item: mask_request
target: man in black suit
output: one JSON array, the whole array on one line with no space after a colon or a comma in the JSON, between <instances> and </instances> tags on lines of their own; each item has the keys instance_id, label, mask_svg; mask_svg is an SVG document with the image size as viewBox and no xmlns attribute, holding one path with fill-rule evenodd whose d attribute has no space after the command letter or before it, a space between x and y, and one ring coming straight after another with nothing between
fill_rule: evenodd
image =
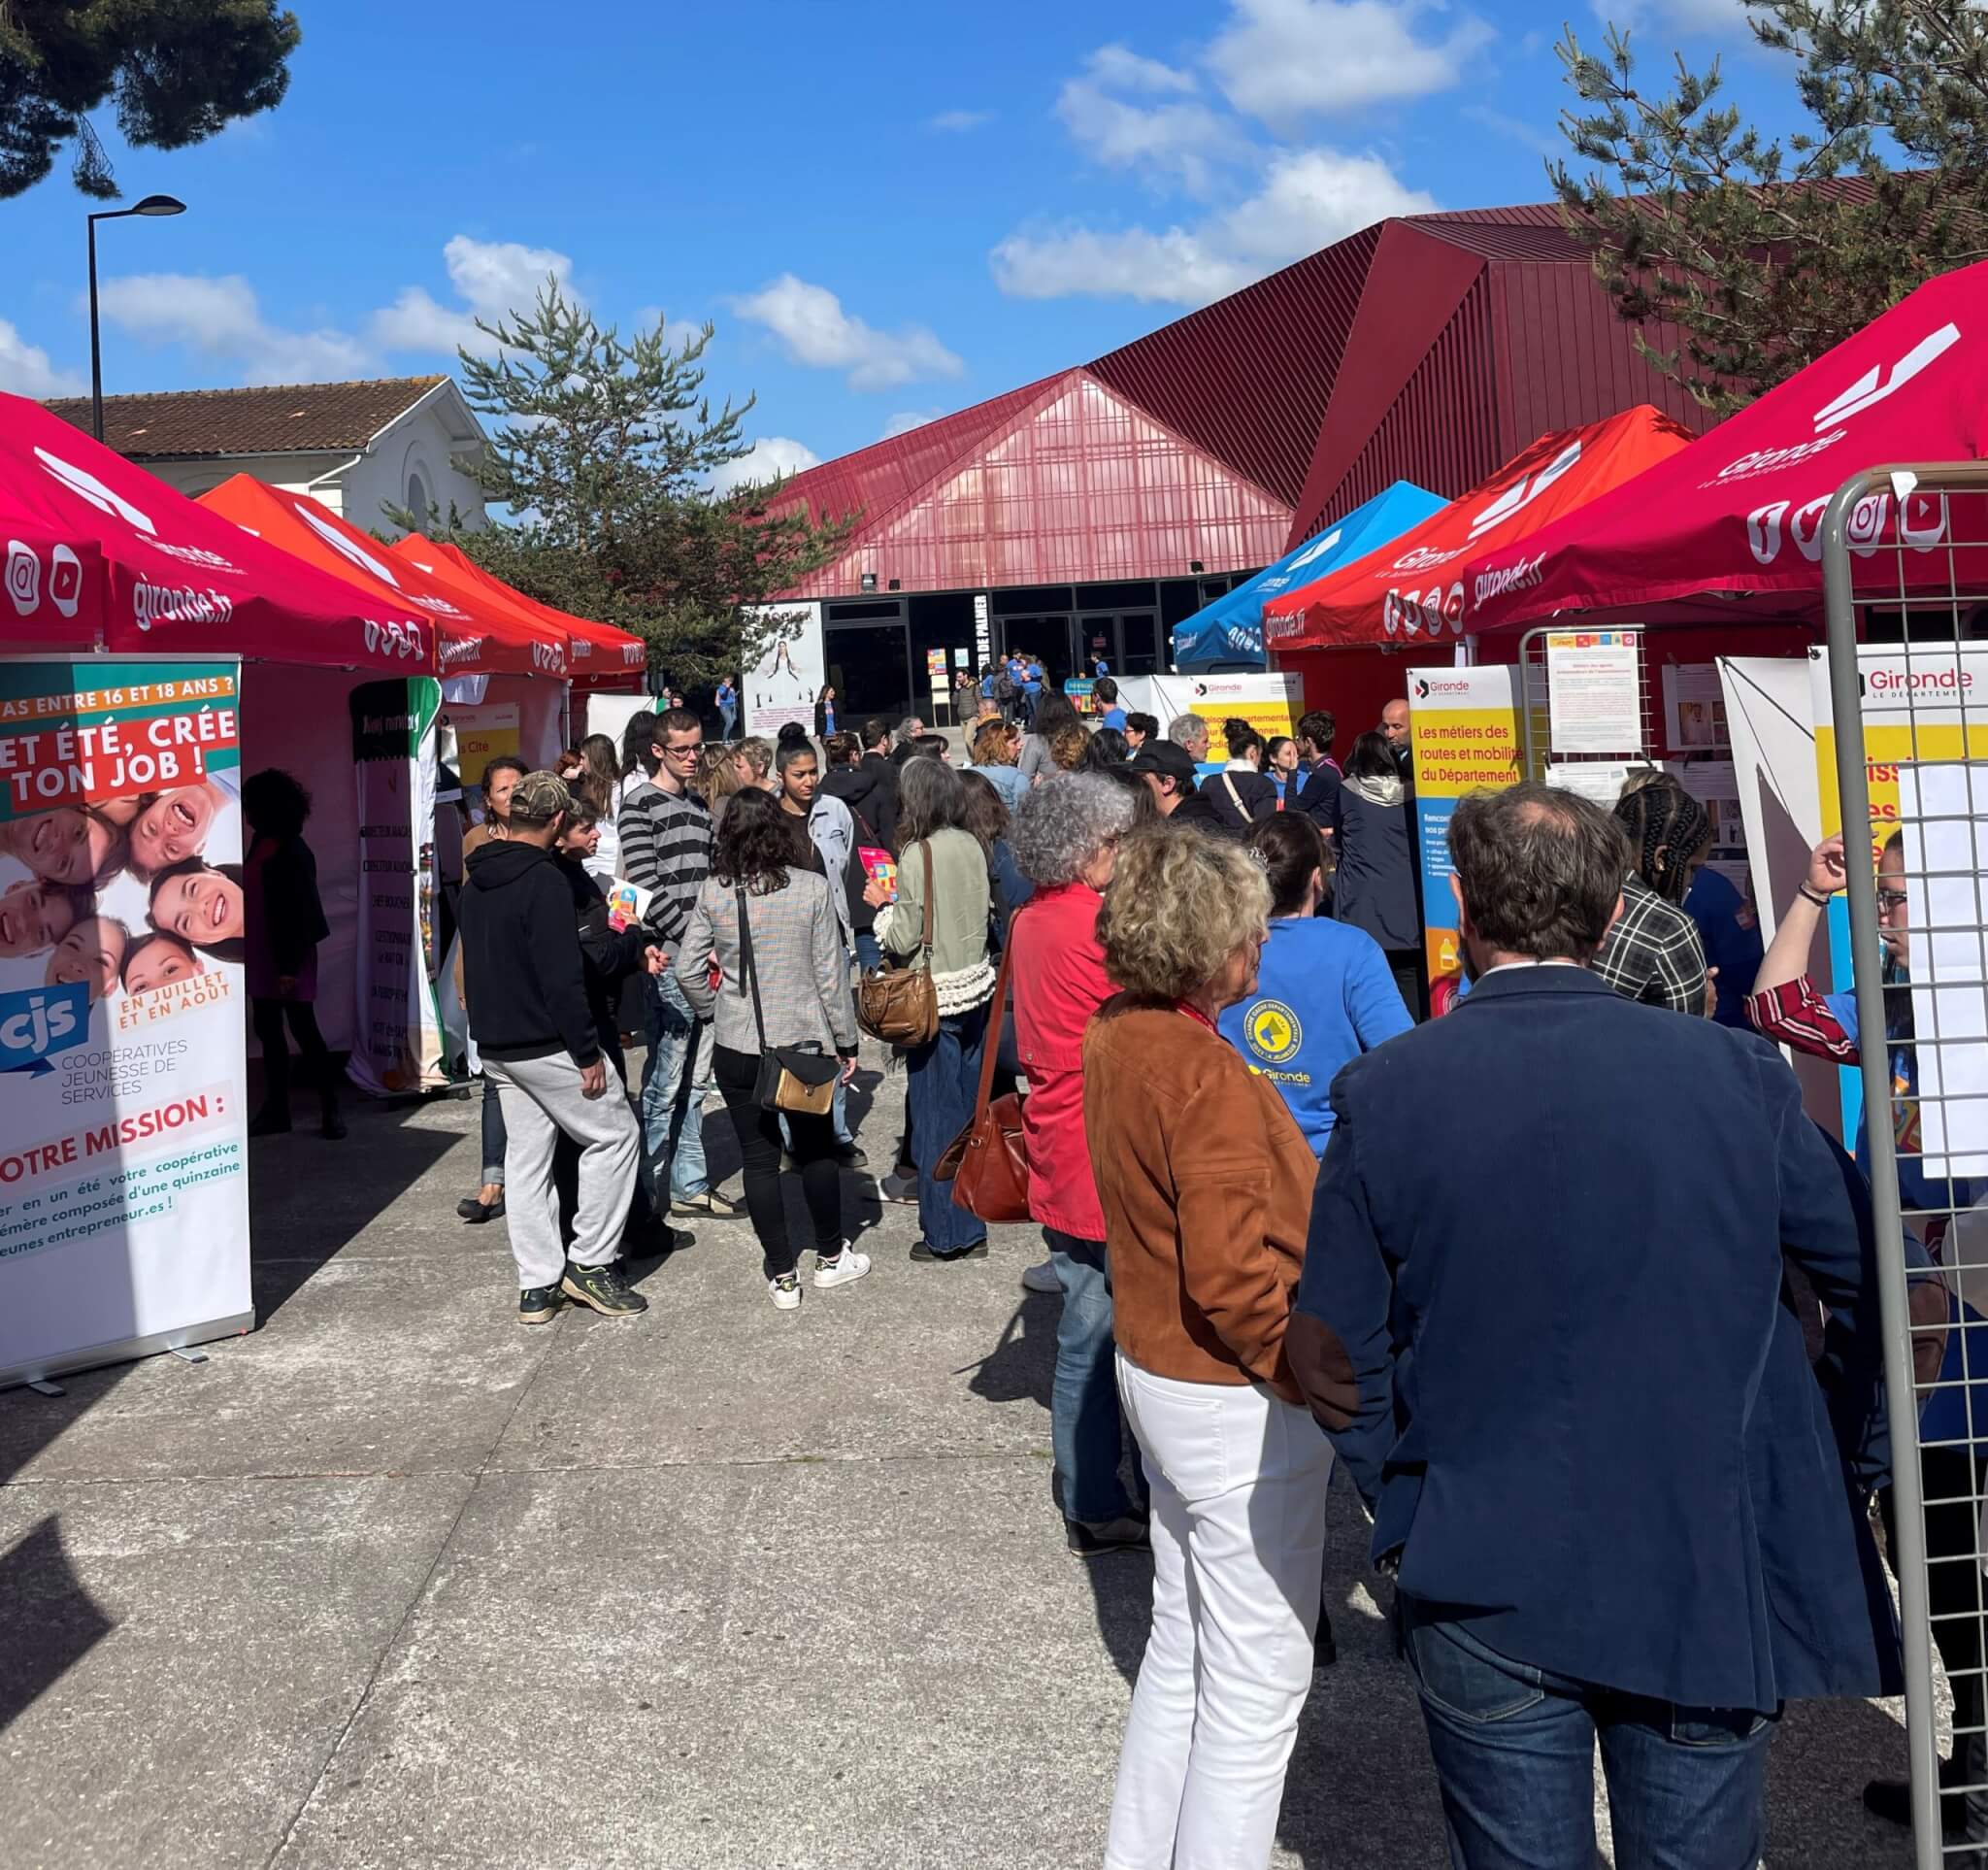
<instances>
[{"instance_id":1,"label":"man in black suit","mask_svg":"<svg viewBox=\"0 0 1988 1870\"><path fill-rule=\"evenodd\" d=\"M1635 1837L1638 1862L1749 1870L1763 1857L1766 1748L1784 1700L1892 1692L1898 1642L1860 1495L1878 1475L1865 1453L1879 1363L1875 1251L1855 1170L1806 1117L1788 1065L1759 1037L1624 1001L1586 966L1618 910L1627 845L1610 815L1575 795L1530 784L1463 800L1449 827L1460 931L1475 985L1457 1010L1356 1059L1341 1072L1287 1347L1293 1370L1375 1516L1374 1559L1397 1580L1399 1632L1418 1687L1457 1864L1593 1861L1592 1756L1599 1738L1618 1840ZM1839 1337L1832 1411L1784 1286L1784 1255L1808 1277Z\"/></svg>"}]
</instances>

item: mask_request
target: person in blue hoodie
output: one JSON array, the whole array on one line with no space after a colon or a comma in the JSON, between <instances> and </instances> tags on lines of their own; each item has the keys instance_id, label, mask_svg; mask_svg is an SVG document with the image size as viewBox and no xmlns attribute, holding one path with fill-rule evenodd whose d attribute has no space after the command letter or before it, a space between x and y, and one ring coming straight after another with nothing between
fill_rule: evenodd
<instances>
[{"instance_id":1,"label":"person in blue hoodie","mask_svg":"<svg viewBox=\"0 0 1988 1870\"><path fill-rule=\"evenodd\" d=\"M1412 1026L1384 951L1364 930L1315 914L1327 887L1325 843L1309 816L1282 812L1255 823L1243 847L1266 871L1274 893L1270 936L1262 953L1256 991L1221 1014L1219 1029L1254 1070L1274 1083L1316 1155L1323 1153L1333 1126L1330 1085L1342 1065Z\"/></svg>"}]
</instances>

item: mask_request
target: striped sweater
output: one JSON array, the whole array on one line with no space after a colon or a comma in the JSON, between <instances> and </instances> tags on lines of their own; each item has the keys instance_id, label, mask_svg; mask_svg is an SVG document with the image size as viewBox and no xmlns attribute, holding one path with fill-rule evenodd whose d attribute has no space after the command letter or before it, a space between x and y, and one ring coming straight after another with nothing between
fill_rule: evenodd
<instances>
[{"instance_id":1,"label":"striped sweater","mask_svg":"<svg viewBox=\"0 0 1988 1870\"><path fill-rule=\"evenodd\" d=\"M638 886L655 892L646 920L666 953L674 960L699 891L711 869L712 837L711 817L703 802L692 794L671 794L646 782L636 784L625 792L616 820L623 875Z\"/></svg>"}]
</instances>

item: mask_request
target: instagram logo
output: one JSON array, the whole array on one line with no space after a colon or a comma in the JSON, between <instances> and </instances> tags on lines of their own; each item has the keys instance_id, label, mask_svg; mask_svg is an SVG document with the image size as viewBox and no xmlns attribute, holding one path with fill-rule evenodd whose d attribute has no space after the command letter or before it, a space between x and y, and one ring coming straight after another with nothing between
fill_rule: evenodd
<instances>
[{"instance_id":1,"label":"instagram logo","mask_svg":"<svg viewBox=\"0 0 1988 1870\"><path fill-rule=\"evenodd\" d=\"M40 601L41 564L33 550L19 540L8 540L5 575L7 591L17 614L25 618L36 610Z\"/></svg>"}]
</instances>

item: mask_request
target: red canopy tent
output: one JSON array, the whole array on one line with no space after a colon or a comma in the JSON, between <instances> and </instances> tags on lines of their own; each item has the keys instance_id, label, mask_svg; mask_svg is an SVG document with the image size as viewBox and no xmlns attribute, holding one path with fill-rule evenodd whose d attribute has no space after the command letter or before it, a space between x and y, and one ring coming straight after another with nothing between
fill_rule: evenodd
<instances>
[{"instance_id":1,"label":"red canopy tent","mask_svg":"<svg viewBox=\"0 0 1988 1870\"><path fill-rule=\"evenodd\" d=\"M1988 262L1949 274L1921 286L1883 317L1682 451L1516 547L1502 539L1464 565L1465 629L1484 633L1567 614L1597 621L1675 622L1820 618L1822 607L1821 517L1832 495L1857 470L1876 464L1973 459L1982 456L1988 429L1988 344L1982 341L1981 294L1988 291ZM1851 548L1864 560L1883 549L1882 579L1902 591L1951 592L1958 575L1979 589L1983 566L1955 563L1988 554L1951 545L1983 537L1979 525L1956 525L1947 499L1901 485L1866 497L1848 526Z\"/></svg>"},{"instance_id":2,"label":"red canopy tent","mask_svg":"<svg viewBox=\"0 0 1988 1870\"><path fill-rule=\"evenodd\" d=\"M1466 625L1461 562L1474 547L1523 538L1684 449L1691 432L1646 404L1592 425L1545 434L1472 491L1370 555L1269 603L1264 608L1265 647L1281 657L1297 651L1350 645L1375 645L1461 635Z\"/></svg>"},{"instance_id":3,"label":"red canopy tent","mask_svg":"<svg viewBox=\"0 0 1988 1870\"><path fill-rule=\"evenodd\" d=\"M415 606L433 621L442 674L507 673L563 677L568 666L566 634L516 616L500 604L460 602L455 591L389 553L388 549L308 496L265 484L240 473L200 497L199 504L283 551L381 599Z\"/></svg>"},{"instance_id":4,"label":"red canopy tent","mask_svg":"<svg viewBox=\"0 0 1988 1870\"><path fill-rule=\"evenodd\" d=\"M613 626L580 618L540 602L492 576L452 544L438 544L414 533L397 541L390 550L394 555L468 603L480 596L487 602L493 599L546 627L565 633L569 648L569 672L577 690L641 692L646 669L646 649L642 640Z\"/></svg>"},{"instance_id":5,"label":"red canopy tent","mask_svg":"<svg viewBox=\"0 0 1988 1870\"><path fill-rule=\"evenodd\" d=\"M7 600L0 608L0 648L71 653L94 648L128 653L207 654L412 675L437 671L437 642L431 621L389 590L367 595L232 525L30 400L0 394L0 539L5 539Z\"/></svg>"}]
</instances>

